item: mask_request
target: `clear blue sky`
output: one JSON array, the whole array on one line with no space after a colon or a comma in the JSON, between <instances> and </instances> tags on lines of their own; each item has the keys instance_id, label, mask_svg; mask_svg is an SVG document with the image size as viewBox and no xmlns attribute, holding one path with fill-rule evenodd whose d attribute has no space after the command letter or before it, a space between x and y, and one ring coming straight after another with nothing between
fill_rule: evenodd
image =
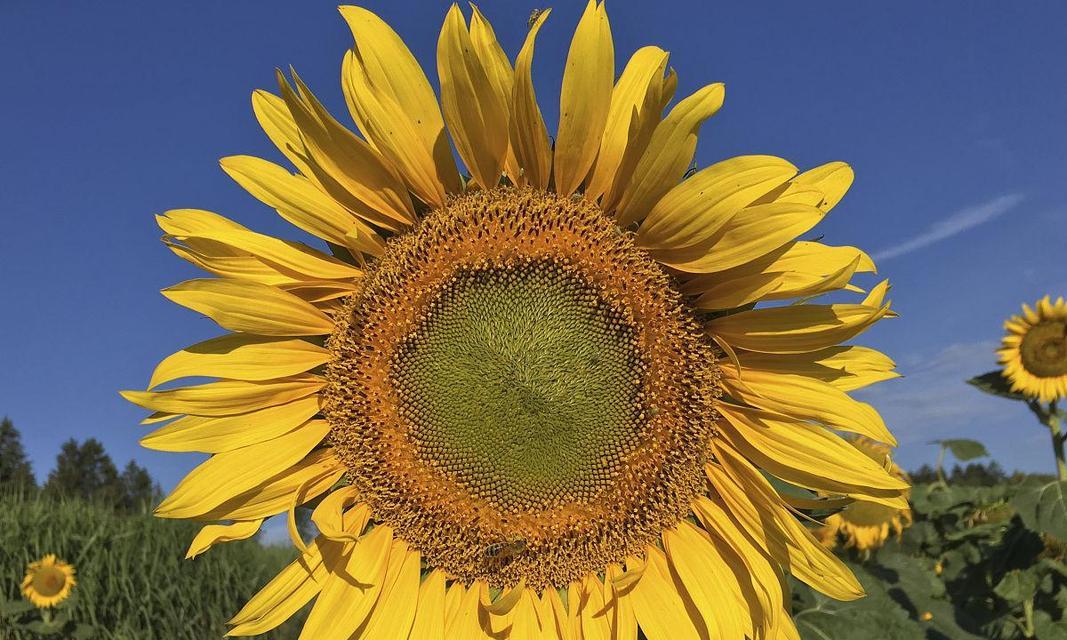
<instances>
[{"instance_id":1,"label":"clear blue sky","mask_svg":"<svg viewBox=\"0 0 1067 640\"><path fill-rule=\"evenodd\" d=\"M899 318L868 332L865 341L894 355L907 377L865 394L886 416L903 443L899 456L908 468L933 459L931 438L974 437L985 441L1005 468L1052 470L1046 437L1021 405L983 396L962 384L962 378L991 369L1003 317L1044 293L1067 294L1067 205L1062 202L1067 166L1067 89L1061 67L1067 56L1067 3L1057 2L730 3L687 0L608 1L619 66L641 45L658 44L671 52L683 94L710 80L727 83L726 106L704 129L697 159L703 165L737 154L772 153L806 167L838 158L854 165L858 182L820 229L830 243L859 245L880 256L881 274L890 277ZM135 456L169 488L198 458L139 449L141 411L120 399L117 389L143 387L155 362L173 351L217 333L211 322L165 301L157 290L196 274L160 244L152 215L173 207L209 208L268 232L283 229L275 214L244 194L217 168L218 157L243 153L278 158L252 118L248 97L254 88L273 88L273 68L292 64L338 114L345 114L338 83L340 61L351 37L332 2L77 2L0 2L0 59L6 60L0 162L0 408L21 430L39 477L48 473L61 440L96 436L120 463ZM539 39L535 74L546 117L554 121L559 78L580 2L559 2ZM407 40L434 80L436 36L448 4L410 0L370 3ZM482 6L511 56L518 51L531 3L485 1Z\"/></svg>"}]
</instances>

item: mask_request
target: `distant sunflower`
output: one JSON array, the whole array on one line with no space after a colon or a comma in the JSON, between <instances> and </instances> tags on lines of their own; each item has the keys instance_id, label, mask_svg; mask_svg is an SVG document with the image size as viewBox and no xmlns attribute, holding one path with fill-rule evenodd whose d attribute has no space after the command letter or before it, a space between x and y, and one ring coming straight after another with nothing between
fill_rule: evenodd
<instances>
[{"instance_id":1,"label":"distant sunflower","mask_svg":"<svg viewBox=\"0 0 1067 640\"><path fill-rule=\"evenodd\" d=\"M1013 316L1005 322L1004 327L1007 331L998 352L1005 376L1010 382L1012 390L1037 399L1042 402L1051 402L1067 396L1067 302L1061 297L1052 303L1049 295L1037 302L1034 309L1024 303L1022 315Z\"/></svg>"},{"instance_id":2,"label":"distant sunflower","mask_svg":"<svg viewBox=\"0 0 1067 640\"><path fill-rule=\"evenodd\" d=\"M550 12L538 13L513 65L476 7L469 25L457 5L449 10L437 45L441 103L409 50L390 27L365 8L340 8L356 39L343 61L342 87L360 138L331 117L300 79L279 77L280 96L257 90L251 101L260 125L300 174L245 155L221 160L225 172L288 221L329 244L330 253L260 234L214 213L186 208L158 217L170 250L220 278L191 280L163 291L169 299L208 316L232 333L185 348L158 365L146 390L123 393L131 401L155 412L146 422L167 424L142 440L149 448L214 454L181 482L156 511L162 517L209 521L188 550L191 557L219 542L250 537L265 517L288 512L294 542L305 552L232 618L230 635L255 635L273 628L315 598L302 638L396 637L401 638L563 638L580 628L584 637L702 638L795 637L782 575L786 571L835 598L855 599L863 590L847 568L812 537L762 471L807 488L901 507L904 483L834 433L845 430L893 442L878 412L847 392L895 376L891 359L861 346L839 346L890 314L884 281L855 304L754 305L856 288L850 279L875 267L862 250L799 240L844 196L854 174L838 161L802 173L780 157L743 155L688 175L699 127L723 105L723 85L706 85L665 112L677 85L662 48L635 51L617 81L611 33L603 4L589 3L576 29L564 72L559 125L553 146L535 98L531 70L535 39ZM308 545L293 527L294 508L312 500L319 536ZM187 376L210 376L220 381L162 390L157 386ZM470 176L460 175L449 135Z\"/></svg>"},{"instance_id":3,"label":"distant sunflower","mask_svg":"<svg viewBox=\"0 0 1067 640\"><path fill-rule=\"evenodd\" d=\"M60 560L53 554L48 554L39 560L30 563L27 567L27 572L21 584L21 589L23 596L38 608L54 607L66 599L70 594L72 589L76 584L74 567Z\"/></svg>"},{"instance_id":4,"label":"distant sunflower","mask_svg":"<svg viewBox=\"0 0 1067 640\"><path fill-rule=\"evenodd\" d=\"M829 548L834 546L841 540L846 548L854 548L865 553L883 546L890 536L900 537L903 530L912 525L912 515L909 508L903 508L861 500L857 500L839 512L826 518L824 527L817 531L818 536ZM854 446L874 461L883 466L895 477L907 481L907 474L891 460L889 446L861 437L850 438Z\"/></svg>"}]
</instances>

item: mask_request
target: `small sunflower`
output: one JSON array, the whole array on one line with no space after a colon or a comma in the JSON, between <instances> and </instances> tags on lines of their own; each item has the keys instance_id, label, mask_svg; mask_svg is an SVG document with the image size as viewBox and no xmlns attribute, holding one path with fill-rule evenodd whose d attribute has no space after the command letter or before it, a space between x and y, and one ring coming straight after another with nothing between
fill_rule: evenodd
<instances>
[{"instance_id":1,"label":"small sunflower","mask_svg":"<svg viewBox=\"0 0 1067 640\"><path fill-rule=\"evenodd\" d=\"M1003 324L1007 332L998 351L1004 375L1010 382L1012 390L1037 399L1042 402L1051 402L1067 396L1067 302L1060 296L1053 304L1049 295L1037 302L1034 309L1024 303L1021 315L1014 315Z\"/></svg>"},{"instance_id":2,"label":"small sunflower","mask_svg":"<svg viewBox=\"0 0 1067 640\"><path fill-rule=\"evenodd\" d=\"M912 525L912 515L909 508L901 508L862 500L858 500L847 506L841 511L826 518L824 527L816 531L818 536L829 548L834 546L842 539L846 548L855 548L863 554L882 547L891 535L899 538L905 528ZM889 446L861 437L850 438L855 447L877 463L884 466L893 476L907 481L907 474L891 460ZM903 492L905 498L909 492Z\"/></svg>"},{"instance_id":3,"label":"small sunflower","mask_svg":"<svg viewBox=\"0 0 1067 640\"><path fill-rule=\"evenodd\" d=\"M729 158L689 175L699 129L723 105L724 85L709 84L671 106L678 80L663 49L648 46L633 53L619 77L605 5L589 1L574 34L564 72L554 146L538 106L531 77L535 41L550 12L538 12L514 62L500 48L489 22L475 7L469 22L455 5L447 13L436 51L441 100L401 38L375 14L358 7L340 8L356 40L342 62L342 88L359 136L332 117L299 78L279 76L279 95L256 90L251 103L262 128L299 173L255 157L225 157L222 169L294 226L324 241L330 252L260 234L213 212L182 208L157 217L170 251L219 277L191 280L163 291L170 300L206 315L231 333L186 348L162 360L145 391L123 392L127 399L154 412L146 423L167 423L141 441L153 449L212 453L158 506L158 516L207 521L187 554L254 535L265 518L285 512L300 556L230 620L232 636L263 634L314 600L301 638L508 638L636 637L639 627L648 639L797 637L788 612L786 572L839 600L863 596L858 580L795 518L793 499L779 494L763 472L812 490L902 508L905 482L843 440L841 430L894 442L879 414L848 392L895 376L893 361L869 348L841 345L890 315L885 281L854 303L814 304L805 300L831 291L863 292L850 279L875 267L861 249L799 240L841 200L854 178L847 164L834 162L803 172L782 158L760 155ZM313 500L317 538L302 541L294 524L294 508ZM203 375L217 382L159 389L173 380Z\"/></svg>"},{"instance_id":4,"label":"small sunflower","mask_svg":"<svg viewBox=\"0 0 1067 640\"><path fill-rule=\"evenodd\" d=\"M21 589L23 596L38 608L54 607L66 599L70 594L72 589L76 584L74 567L60 560L53 554L49 554L36 561L30 563L27 567L27 572L21 584Z\"/></svg>"}]
</instances>

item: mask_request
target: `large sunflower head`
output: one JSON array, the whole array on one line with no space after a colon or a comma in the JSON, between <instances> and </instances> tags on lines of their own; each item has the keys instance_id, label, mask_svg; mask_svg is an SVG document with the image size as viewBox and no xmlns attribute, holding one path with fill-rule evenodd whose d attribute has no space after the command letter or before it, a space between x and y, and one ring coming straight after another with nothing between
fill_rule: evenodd
<instances>
[{"instance_id":1,"label":"large sunflower head","mask_svg":"<svg viewBox=\"0 0 1067 640\"><path fill-rule=\"evenodd\" d=\"M1049 295L1037 302L1033 308L1024 303L1021 315L1014 315L1005 322L1004 327L1007 332L998 353L1005 377L1009 380L1012 390L1037 399L1042 402L1050 402L1067 396L1067 303L1062 296L1053 303Z\"/></svg>"},{"instance_id":2,"label":"large sunflower head","mask_svg":"<svg viewBox=\"0 0 1067 640\"><path fill-rule=\"evenodd\" d=\"M913 520L910 508L858 500L825 519L825 525L815 533L829 548L843 541L845 548L854 548L863 553L882 547L891 536L900 537L904 529L911 526ZM907 474L890 459L890 449L887 445L861 437L849 438L854 446L883 467L893 476L907 481ZM911 492L904 490L901 495L906 499Z\"/></svg>"},{"instance_id":3,"label":"large sunflower head","mask_svg":"<svg viewBox=\"0 0 1067 640\"><path fill-rule=\"evenodd\" d=\"M191 543L190 557L220 542L253 536L264 518L286 512L301 556L231 619L232 635L262 634L314 599L302 638L374 637L386 628L397 638L570 637L570 630L633 639L639 626L649 639L793 635L782 578L786 571L839 599L863 594L853 575L793 516L795 507L766 480L764 472L813 491L900 507L905 483L836 434L845 431L893 442L878 413L848 392L894 376L892 360L868 348L840 345L890 314L883 282L855 303L758 305L841 290L859 292L851 276L875 269L861 249L799 240L837 204L853 180L849 166L836 161L802 173L786 160L769 156L733 157L688 175L700 126L723 105L723 85L709 84L671 106L677 81L664 50L648 46L635 52L618 76L605 6L590 1L573 36L560 94L560 120L553 145L534 95L531 71L535 40L549 13L538 14L513 62L476 8L469 22L455 5L446 16L438 44L440 100L401 38L371 11L341 7L356 41L342 62L342 88L359 136L331 116L298 77L279 77L279 94L255 91L252 108L266 133L299 172L244 155L222 159L224 171L289 222L323 241L328 251L260 234L212 212L184 209L158 216L169 249L218 278L191 280L163 291L169 299L209 316L230 333L175 352L155 369L147 391L124 392L129 400L155 412L146 422L167 423L141 441L150 448L214 454L182 481L158 508L158 516L211 521ZM311 505L319 535L308 543L292 527L295 507ZM199 386L156 387L190 375L219 379Z\"/></svg>"},{"instance_id":4,"label":"large sunflower head","mask_svg":"<svg viewBox=\"0 0 1067 640\"><path fill-rule=\"evenodd\" d=\"M48 608L53 607L64 601L70 594L76 583L74 567L60 560L53 554L49 554L36 561L29 563L26 574L21 584L21 589L23 596L38 608Z\"/></svg>"}]
</instances>

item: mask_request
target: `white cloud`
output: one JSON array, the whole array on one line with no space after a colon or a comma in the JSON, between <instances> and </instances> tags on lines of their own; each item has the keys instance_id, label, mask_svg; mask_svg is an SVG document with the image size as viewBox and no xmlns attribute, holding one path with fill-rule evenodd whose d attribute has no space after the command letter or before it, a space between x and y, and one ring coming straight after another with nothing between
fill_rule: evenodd
<instances>
[{"instance_id":1,"label":"white cloud","mask_svg":"<svg viewBox=\"0 0 1067 640\"><path fill-rule=\"evenodd\" d=\"M1046 471L1051 458L1047 451L1048 434L1033 419L1025 405L983 393L967 384L965 380L997 368L994 352L999 342L990 340L952 344L934 353L914 353L900 359L898 367L904 378L888 381L857 392L855 398L873 404L899 441L898 460L905 468L916 469L920 464L933 462L937 449L929 444L932 440L952 438L972 438L983 442L996 460L1007 469Z\"/></svg>"},{"instance_id":2,"label":"white cloud","mask_svg":"<svg viewBox=\"0 0 1067 640\"><path fill-rule=\"evenodd\" d=\"M877 252L873 257L878 262L903 255L951 237L989 221L1006 213L1021 203L1024 198L1022 194L1015 193L1001 196L984 203L958 211L949 216L934 223L920 234L900 243Z\"/></svg>"},{"instance_id":3,"label":"white cloud","mask_svg":"<svg viewBox=\"0 0 1067 640\"><path fill-rule=\"evenodd\" d=\"M871 403L880 411L902 444L908 442L924 442L952 433L960 426L1004 409L1013 409L1012 403L983 394L965 383L967 379L996 368L993 353L998 344L993 340L980 342L951 344L933 355L915 354L901 361L898 368L904 377L874 386L857 394L858 398Z\"/></svg>"}]
</instances>

